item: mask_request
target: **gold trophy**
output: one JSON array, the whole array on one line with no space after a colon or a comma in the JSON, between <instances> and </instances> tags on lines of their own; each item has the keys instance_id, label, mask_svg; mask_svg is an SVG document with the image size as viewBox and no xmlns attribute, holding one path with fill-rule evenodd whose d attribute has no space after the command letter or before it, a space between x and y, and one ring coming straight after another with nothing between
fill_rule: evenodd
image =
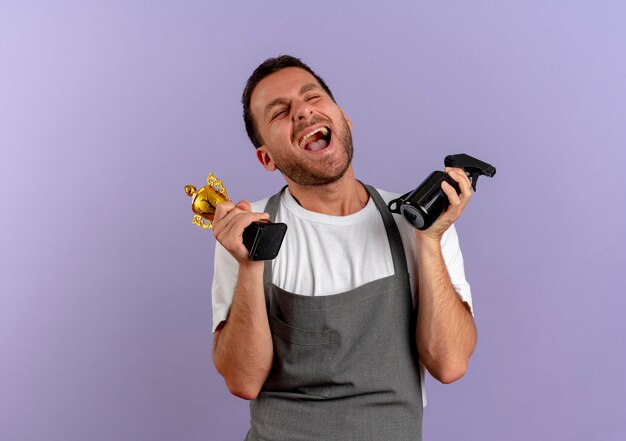
<instances>
[{"instance_id":1,"label":"gold trophy","mask_svg":"<svg viewBox=\"0 0 626 441\"><path fill-rule=\"evenodd\" d=\"M247 249L252 260L270 260L276 258L288 226L283 223L274 223L267 221L256 221L245 228L243 234L243 242ZM185 186L185 193L192 198L192 209L194 213L193 224L197 225L204 229L211 229L216 208L219 203L230 200L222 181L216 178L211 172L207 179L207 185L198 190L192 185Z\"/></svg>"}]
</instances>

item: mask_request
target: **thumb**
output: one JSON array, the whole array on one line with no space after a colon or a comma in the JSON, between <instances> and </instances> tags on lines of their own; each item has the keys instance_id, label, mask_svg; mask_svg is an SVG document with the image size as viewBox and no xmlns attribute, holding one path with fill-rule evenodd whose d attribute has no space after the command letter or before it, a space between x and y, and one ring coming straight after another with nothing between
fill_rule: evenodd
<instances>
[{"instance_id":1,"label":"thumb","mask_svg":"<svg viewBox=\"0 0 626 441\"><path fill-rule=\"evenodd\" d=\"M248 200L244 200L246 199L239 201L236 205L239 209L247 211L251 211L251 205Z\"/></svg>"}]
</instances>

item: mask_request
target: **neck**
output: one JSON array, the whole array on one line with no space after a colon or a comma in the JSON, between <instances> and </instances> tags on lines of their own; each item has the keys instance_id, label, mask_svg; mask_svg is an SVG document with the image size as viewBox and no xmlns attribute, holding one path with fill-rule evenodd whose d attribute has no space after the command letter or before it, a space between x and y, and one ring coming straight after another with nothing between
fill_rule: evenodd
<instances>
[{"instance_id":1,"label":"neck","mask_svg":"<svg viewBox=\"0 0 626 441\"><path fill-rule=\"evenodd\" d=\"M367 204L369 197L366 189L355 178L352 166L350 166L342 178L330 184L315 186L300 185L286 177L290 192L300 205L307 210L323 214L339 216L344 216L353 214L359 211Z\"/></svg>"}]
</instances>

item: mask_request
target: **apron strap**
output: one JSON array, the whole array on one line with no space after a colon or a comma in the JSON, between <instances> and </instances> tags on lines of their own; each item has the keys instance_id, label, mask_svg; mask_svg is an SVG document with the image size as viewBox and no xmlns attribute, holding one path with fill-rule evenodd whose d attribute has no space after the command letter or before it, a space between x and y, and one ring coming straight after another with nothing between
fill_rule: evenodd
<instances>
[{"instance_id":1,"label":"apron strap","mask_svg":"<svg viewBox=\"0 0 626 441\"><path fill-rule=\"evenodd\" d=\"M265 207L264 212L268 213L270 217L269 219L271 222L275 222L278 208L280 200L280 196L287 186L285 185L279 192L270 197ZM273 260L266 260L264 266L264 275L263 277L264 283L272 283L272 266Z\"/></svg>"},{"instance_id":2,"label":"apron strap","mask_svg":"<svg viewBox=\"0 0 626 441\"><path fill-rule=\"evenodd\" d=\"M391 251L394 266L395 274L403 274L408 272L406 257L402 241L397 225L391 213L383 199L375 188L369 185L363 184L366 189L374 201L383 220Z\"/></svg>"}]
</instances>

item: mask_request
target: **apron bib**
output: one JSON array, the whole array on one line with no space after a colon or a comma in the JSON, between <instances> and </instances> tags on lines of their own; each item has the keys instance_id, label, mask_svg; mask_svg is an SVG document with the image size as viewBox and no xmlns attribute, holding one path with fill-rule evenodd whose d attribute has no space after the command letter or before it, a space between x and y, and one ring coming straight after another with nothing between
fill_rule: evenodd
<instances>
[{"instance_id":1,"label":"apron bib","mask_svg":"<svg viewBox=\"0 0 626 441\"><path fill-rule=\"evenodd\" d=\"M290 293L272 284L272 261L265 261L264 286L268 316L274 348L273 366L258 397L251 402L251 426L245 441L368 441L412 441L421 440L422 424L422 406L419 361L415 340L415 316L406 260L400 234L393 218L382 198L373 187L365 186L383 219L393 258L394 274L339 294L315 297ZM269 198L265 211L275 220L281 192Z\"/></svg>"}]
</instances>

